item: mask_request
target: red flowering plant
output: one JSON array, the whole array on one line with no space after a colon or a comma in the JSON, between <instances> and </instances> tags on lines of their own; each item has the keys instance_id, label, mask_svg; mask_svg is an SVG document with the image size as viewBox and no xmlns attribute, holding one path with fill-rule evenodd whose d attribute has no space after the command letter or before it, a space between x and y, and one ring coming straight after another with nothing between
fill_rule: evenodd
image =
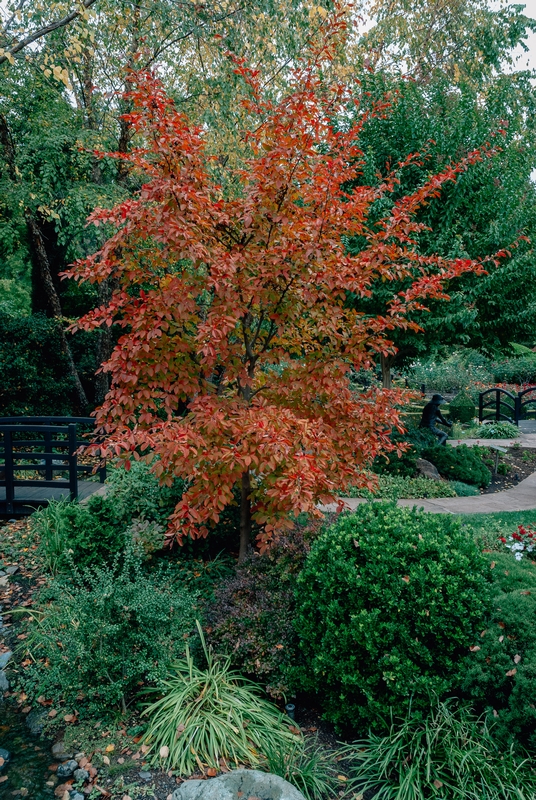
<instances>
[{"instance_id":1,"label":"red flowering plant","mask_svg":"<svg viewBox=\"0 0 536 800\"><path fill-rule=\"evenodd\" d=\"M530 525L519 525L516 531L511 534L507 537L499 537L499 539L513 554L517 561L522 560L524 556L532 554L536 549L536 529Z\"/></svg>"},{"instance_id":2,"label":"red flowering plant","mask_svg":"<svg viewBox=\"0 0 536 800\"><path fill-rule=\"evenodd\" d=\"M323 41L298 69L288 95L274 103L267 94L262 76L235 59L236 71L242 78L250 128L244 135L251 152L243 167L220 186L222 164L207 151L203 132L178 111L153 73L133 75L130 97L134 110L126 117L136 133L138 147L128 154L110 154L129 163L144 183L138 194L111 209L97 209L89 219L113 231L100 251L75 265L68 275L94 284L112 278L116 288L108 304L97 308L76 324L86 330L117 323L124 331L109 361L101 367L111 374L112 387L96 417L105 441L95 447L103 457L122 457L128 470L131 458L147 457L164 483L180 475L189 485L170 518L168 535L180 541L206 535L228 504L240 504L240 559L248 552L253 523L259 528L261 549L301 511L319 515L318 504L331 502L349 485L374 487L374 480L366 470L378 454L402 448L388 438L393 426L402 431L398 409L405 393L372 388L358 395L351 383L352 370L372 370L378 355L395 352L388 333L396 329L419 329L409 316L429 298L446 298L446 284L463 273L483 271L482 262L420 255L417 239L424 226L414 220L419 209L468 167L493 153L488 146L433 176L413 194L386 204L405 165L419 159L413 154L377 187L356 186L365 159L358 145L363 118L350 88L327 82L324 66L331 61L345 25L344 13L335 12L324 30ZM370 315L347 303L348 293L366 298L378 282L396 286L383 314ZM363 242L361 252L349 254L346 237ZM378 222L377 209L381 203L389 209ZM401 278L409 283L404 293L399 291Z\"/></svg>"}]
</instances>

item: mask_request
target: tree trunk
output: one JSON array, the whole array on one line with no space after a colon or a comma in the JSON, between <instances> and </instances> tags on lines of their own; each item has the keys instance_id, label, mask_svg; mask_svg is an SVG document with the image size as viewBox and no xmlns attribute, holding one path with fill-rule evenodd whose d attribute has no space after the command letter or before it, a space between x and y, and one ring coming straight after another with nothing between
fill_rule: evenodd
<instances>
[{"instance_id":1,"label":"tree trunk","mask_svg":"<svg viewBox=\"0 0 536 800\"><path fill-rule=\"evenodd\" d=\"M381 359L381 366L382 380L383 388L390 389L392 388L391 372L391 368L394 362L394 356L390 355L386 356L382 353L380 357Z\"/></svg>"},{"instance_id":2,"label":"tree trunk","mask_svg":"<svg viewBox=\"0 0 536 800\"><path fill-rule=\"evenodd\" d=\"M114 345L113 331L112 326L102 325L98 331L99 337L99 344L97 358L99 367L109 359L112 353ZM95 379L95 402L98 406L102 404L110 388L110 374L102 371L96 374ZM100 306L108 304L111 298L113 292L117 285L117 281L111 277L101 282L98 286L98 305Z\"/></svg>"},{"instance_id":3,"label":"tree trunk","mask_svg":"<svg viewBox=\"0 0 536 800\"><path fill-rule=\"evenodd\" d=\"M27 226L39 271L40 278L45 292L48 312L57 320L62 350L67 360L69 373L73 380L77 399L78 411L82 414L87 413L88 401L79 377L63 326L60 300L53 282L50 266L41 231L37 222L30 210L26 208L25 217Z\"/></svg>"},{"instance_id":4,"label":"tree trunk","mask_svg":"<svg viewBox=\"0 0 536 800\"><path fill-rule=\"evenodd\" d=\"M242 474L241 483L241 497L240 520L240 545L238 562L242 563L250 551L250 545L252 524L251 513L251 502L250 498L251 488L250 475L249 471Z\"/></svg>"}]
</instances>

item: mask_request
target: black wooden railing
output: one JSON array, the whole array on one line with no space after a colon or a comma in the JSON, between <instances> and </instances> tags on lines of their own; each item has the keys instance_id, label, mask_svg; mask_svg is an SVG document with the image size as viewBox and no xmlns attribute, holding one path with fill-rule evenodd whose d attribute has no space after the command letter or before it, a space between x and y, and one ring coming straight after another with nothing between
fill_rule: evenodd
<instances>
[{"instance_id":1,"label":"black wooden railing","mask_svg":"<svg viewBox=\"0 0 536 800\"><path fill-rule=\"evenodd\" d=\"M536 417L536 387L532 387L519 392L516 395L500 387L494 387L479 394L479 421L492 420L496 421L505 420L517 425L524 419L528 419L532 416Z\"/></svg>"},{"instance_id":2,"label":"black wooden railing","mask_svg":"<svg viewBox=\"0 0 536 800\"><path fill-rule=\"evenodd\" d=\"M91 432L95 424L94 418L70 417L0 417L0 514L13 514L21 511L28 502L17 490L25 487L40 491L32 493L32 499L38 504L47 501L51 495L46 489L67 490L71 500L78 498L78 476L82 473L92 473L95 465L79 463L77 451L89 443L86 439L81 439L81 428ZM106 468L100 465L97 469L100 482L105 482ZM24 475L28 473L33 473L28 478Z\"/></svg>"}]
</instances>

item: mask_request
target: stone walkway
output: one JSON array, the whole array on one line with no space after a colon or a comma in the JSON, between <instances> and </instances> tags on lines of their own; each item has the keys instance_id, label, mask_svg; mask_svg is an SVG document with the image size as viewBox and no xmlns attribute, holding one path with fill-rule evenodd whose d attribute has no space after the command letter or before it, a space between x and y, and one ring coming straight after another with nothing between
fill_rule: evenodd
<instances>
[{"instance_id":1,"label":"stone walkway","mask_svg":"<svg viewBox=\"0 0 536 800\"><path fill-rule=\"evenodd\" d=\"M399 499L396 505L410 507L416 506L430 512L458 514L487 513L513 511L522 511L535 509L536 517L536 473L534 473L514 487L505 491L479 496L431 499ZM475 446L497 446L503 448L509 448L516 444L528 448L536 448L536 432L532 432L536 426L536 421L529 421L520 423L520 437L513 439L469 439L447 440L447 444L454 447L464 444L470 447ZM341 498L349 509L353 510L362 503L367 501L362 498ZM335 511L337 505L331 504L327 506L322 506L322 510Z\"/></svg>"},{"instance_id":2,"label":"stone walkway","mask_svg":"<svg viewBox=\"0 0 536 800\"><path fill-rule=\"evenodd\" d=\"M518 438L508 439L451 439L447 440L447 444L454 447L465 444L470 447L475 446L497 446L507 448L517 444L522 447L531 448L536 448L536 433L526 433L522 431Z\"/></svg>"},{"instance_id":3,"label":"stone walkway","mask_svg":"<svg viewBox=\"0 0 536 800\"><path fill-rule=\"evenodd\" d=\"M410 507L416 506L426 511L438 513L463 514L500 512L511 511L522 511L535 509L535 519L536 517L536 472L511 489L501 492L478 496L430 499L399 499L396 505ZM367 501L362 498L341 498L349 509L353 510L360 504ZM323 507L323 511L336 511L335 504Z\"/></svg>"}]
</instances>

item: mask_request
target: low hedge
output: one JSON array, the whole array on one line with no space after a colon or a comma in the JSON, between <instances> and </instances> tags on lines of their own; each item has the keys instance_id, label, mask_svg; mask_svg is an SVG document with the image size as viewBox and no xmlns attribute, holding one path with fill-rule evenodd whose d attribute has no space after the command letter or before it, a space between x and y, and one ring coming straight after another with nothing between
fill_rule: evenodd
<instances>
[{"instance_id":1,"label":"low hedge","mask_svg":"<svg viewBox=\"0 0 536 800\"><path fill-rule=\"evenodd\" d=\"M460 445L456 447L442 446L435 446L423 450L423 457L434 464L442 476L455 481L459 481L484 488L488 486L491 480L491 473L482 460L478 448L470 448L465 445Z\"/></svg>"}]
</instances>

